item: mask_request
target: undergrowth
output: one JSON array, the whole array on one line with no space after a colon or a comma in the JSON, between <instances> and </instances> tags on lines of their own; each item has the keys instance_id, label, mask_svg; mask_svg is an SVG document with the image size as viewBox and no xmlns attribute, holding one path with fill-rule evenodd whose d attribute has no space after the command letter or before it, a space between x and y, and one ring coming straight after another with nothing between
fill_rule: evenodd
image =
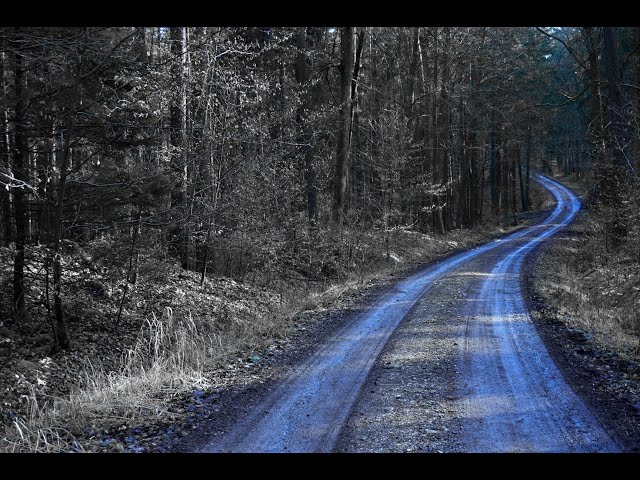
<instances>
[{"instance_id":1,"label":"undergrowth","mask_svg":"<svg viewBox=\"0 0 640 480\"><path fill-rule=\"evenodd\" d=\"M606 349L611 350L629 359L640 359L640 225L632 220L627 235L620 245L612 247L605 230L603 214L591 211L588 207L578 215L578 219L565 230L542 255L538 276L537 288L555 309L563 321L572 327L584 331Z\"/></svg>"}]
</instances>

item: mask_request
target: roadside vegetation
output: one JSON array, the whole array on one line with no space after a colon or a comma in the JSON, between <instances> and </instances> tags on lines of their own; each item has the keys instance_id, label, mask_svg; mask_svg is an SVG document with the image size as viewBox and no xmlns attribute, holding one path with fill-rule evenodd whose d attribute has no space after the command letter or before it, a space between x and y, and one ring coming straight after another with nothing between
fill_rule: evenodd
<instances>
[{"instance_id":1,"label":"roadside vegetation","mask_svg":"<svg viewBox=\"0 0 640 480\"><path fill-rule=\"evenodd\" d=\"M640 222L628 221L629 229L623 242L614 244L604 225L611 213L599 210L589 200L589 192L584 183L576 182L575 178L557 178L582 194L585 207L579 214L575 222L568 227L559 239L553 241L548 249L542 253L537 275L536 288L543 296L546 302L553 307L559 318L569 326L582 332L605 349L630 360L640 361ZM640 200L636 191L635 198L630 197L624 202L628 205L637 205ZM637 218L637 213L630 211L624 214L630 219ZM640 370L634 375L640 379Z\"/></svg>"}]
</instances>

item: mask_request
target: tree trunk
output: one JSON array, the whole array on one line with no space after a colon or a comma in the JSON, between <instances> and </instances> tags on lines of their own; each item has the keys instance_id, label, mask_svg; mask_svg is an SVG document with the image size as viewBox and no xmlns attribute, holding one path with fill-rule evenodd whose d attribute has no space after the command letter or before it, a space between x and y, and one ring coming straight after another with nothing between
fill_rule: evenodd
<instances>
[{"instance_id":1,"label":"tree trunk","mask_svg":"<svg viewBox=\"0 0 640 480\"><path fill-rule=\"evenodd\" d=\"M499 180L500 176L499 171L499 163L496 157L498 156L497 145L497 126L495 120L495 112L492 111L489 125L490 133L489 148L487 153L488 157L489 167L488 181L489 193L493 213L498 215L499 205Z\"/></svg>"},{"instance_id":2,"label":"tree trunk","mask_svg":"<svg viewBox=\"0 0 640 480\"><path fill-rule=\"evenodd\" d=\"M453 212L452 205L452 189L453 185L452 170L452 159L451 150L453 145L451 136L452 132L452 127L451 122L452 116L450 99L451 97L450 92L453 88L453 83L451 73L449 52L450 44L450 27L444 27L444 46L442 54L442 73L440 102L442 106L443 128L443 133L440 146L442 149L441 155L442 167L442 173L441 182L444 193L444 200L441 207L443 220L443 227L445 232L452 228L451 216Z\"/></svg>"},{"instance_id":3,"label":"tree trunk","mask_svg":"<svg viewBox=\"0 0 640 480\"><path fill-rule=\"evenodd\" d=\"M309 79L308 58L306 50L307 46L306 41L306 27L299 27L296 33L296 44L298 49L296 59L296 78L300 87L300 103L297 112L297 117L300 127L302 148L305 166L307 209L309 221L312 227L316 226L317 216L317 197L316 174L313 156L313 151L311 143L313 138L313 133L309 122L308 111L311 107L311 96L308 90L310 87L308 83Z\"/></svg>"},{"instance_id":4,"label":"tree trunk","mask_svg":"<svg viewBox=\"0 0 640 480\"><path fill-rule=\"evenodd\" d=\"M513 226L518 225L517 214L517 200L516 177L515 173L516 161L513 157L509 161L510 169L509 167L510 184L511 196L510 198L511 210L513 218Z\"/></svg>"},{"instance_id":5,"label":"tree trunk","mask_svg":"<svg viewBox=\"0 0 640 480\"><path fill-rule=\"evenodd\" d=\"M60 348L66 350L71 347L71 343L63 307L62 296L62 272L61 241L63 236L64 204L66 193L66 187L71 163L72 145L75 140L75 130L74 113L80 102L80 87L82 79L82 55L78 55L78 62L75 67L75 73L74 83L71 91L70 104L67 109L68 113L66 128L62 124L56 133L62 135L61 146L60 163L58 167L59 177L57 188L52 244L55 324L56 337L54 341L54 349ZM83 31L83 42L87 43L87 30L86 27ZM54 131L57 126L54 122Z\"/></svg>"},{"instance_id":6,"label":"tree trunk","mask_svg":"<svg viewBox=\"0 0 640 480\"><path fill-rule=\"evenodd\" d=\"M71 126L67 132L61 157L60 176L56 201L55 218L55 224L53 234L53 272L54 294L54 308L56 323L56 333L55 346L66 350L70 348L70 340L63 308L62 297L62 282L61 245L64 208L64 202L71 141L73 129Z\"/></svg>"},{"instance_id":7,"label":"tree trunk","mask_svg":"<svg viewBox=\"0 0 640 480\"><path fill-rule=\"evenodd\" d=\"M71 151L71 144L73 136L73 119L69 120L70 126L66 129L60 129L63 136L62 145L62 150L60 156L60 165L58 166L59 176L57 180L57 193L55 197L56 202L55 206L52 245L53 284L55 323L55 331L54 348L68 349L70 346L70 341L64 313L62 298L62 275L61 252L61 242L63 234L64 204L67 177L68 173L69 158ZM77 94L77 85L75 91Z\"/></svg>"},{"instance_id":8,"label":"tree trunk","mask_svg":"<svg viewBox=\"0 0 640 480\"><path fill-rule=\"evenodd\" d=\"M358 194L362 189L361 185L362 181L360 173L361 169L359 163L360 158L357 147L353 147L356 143L358 139L359 118L358 105L358 79L361 66L361 55L364 44L364 40L366 31L366 27L362 27L360 31L356 33L355 60L353 70L353 76L351 86L350 124L349 129L349 172L348 176L349 180L349 198L345 206L345 211L350 210L352 202L358 200Z\"/></svg>"},{"instance_id":9,"label":"tree trunk","mask_svg":"<svg viewBox=\"0 0 640 480\"><path fill-rule=\"evenodd\" d=\"M6 185L10 184L11 167L10 163L11 151L11 143L9 131L9 108L6 106L2 109L0 121L0 129L2 129L2 138L0 144L0 217L2 228L0 232L1 241L0 245L8 247L13 240L12 221L12 204L10 192L6 189ZM8 67L7 63L7 55L4 51L0 53L2 71L0 78L2 82L2 94L5 99L8 95L7 74ZM6 48L3 41L3 50Z\"/></svg>"},{"instance_id":10,"label":"tree trunk","mask_svg":"<svg viewBox=\"0 0 640 480\"><path fill-rule=\"evenodd\" d=\"M527 128L526 145L525 170L525 192L524 196L525 200L526 210L530 208L531 203L530 198L530 170L531 148L531 128Z\"/></svg>"},{"instance_id":11,"label":"tree trunk","mask_svg":"<svg viewBox=\"0 0 640 480\"><path fill-rule=\"evenodd\" d=\"M338 125L338 136L333 191L332 225L334 229L341 229L343 222L343 211L347 181L349 148L350 108L350 102L351 84L353 76L354 54L354 27L342 27L341 32L341 55L340 78L340 107Z\"/></svg>"},{"instance_id":12,"label":"tree trunk","mask_svg":"<svg viewBox=\"0 0 640 480\"><path fill-rule=\"evenodd\" d=\"M351 141L353 134L354 119L357 115L357 108L358 82L358 78L361 65L361 55L363 47L366 30L363 28L356 34L357 40L355 58L355 62L353 68L353 76L351 86L351 92L350 99L351 97L350 116L349 139L349 146L351 146Z\"/></svg>"},{"instance_id":13,"label":"tree trunk","mask_svg":"<svg viewBox=\"0 0 640 480\"><path fill-rule=\"evenodd\" d=\"M620 90L620 74L617 56L614 27L603 27L603 35L605 56L607 69L607 89L608 97L607 108L609 128L608 135L610 158L607 166L608 173L605 177L603 183L605 198L612 209L613 214L609 219L607 227L612 235L614 245L618 245L628 232L628 221L624 212L621 192L625 189L627 177L629 170L623 149L625 141L624 134L624 120Z\"/></svg>"},{"instance_id":14,"label":"tree trunk","mask_svg":"<svg viewBox=\"0 0 640 480\"><path fill-rule=\"evenodd\" d=\"M506 184L504 181L504 174L503 155L501 127L495 126L495 132L496 138L493 151L494 171L494 187L495 199L494 197L497 219L498 217L498 226L502 226L502 217L504 201L504 188Z\"/></svg>"},{"instance_id":15,"label":"tree trunk","mask_svg":"<svg viewBox=\"0 0 640 480\"><path fill-rule=\"evenodd\" d=\"M608 114L611 127L611 133L610 137L613 163L617 167L625 168L626 164L622 147L624 140L624 118L622 110L622 105L620 89L620 72L618 62L614 27L603 27L603 35L607 68Z\"/></svg>"},{"instance_id":16,"label":"tree trunk","mask_svg":"<svg viewBox=\"0 0 640 480\"><path fill-rule=\"evenodd\" d=\"M519 186L521 202L521 208L523 212L527 210L526 195L525 191L523 174L522 169L522 161L521 156L519 153L517 160L518 177L519 181Z\"/></svg>"},{"instance_id":17,"label":"tree trunk","mask_svg":"<svg viewBox=\"0 0 640 480\"><path fill-rule=\"evenodd\" d=\"M438 45L437 41L438 35L438 28L434 26L434 53L433 64L432 87L431 112L431 144L432 160L431 164L433 184L437 189L433 197L433 208L434 228L437 234L444 234L445 228L443 218L441 195L442 189L441 175L445 172L440 173L442 163L440 160L440 137L439 133L440 123L438 120L440 100L438 85L439 58L438 53Z\"/></svg>"},{"instance_id":18,"label":"tree trunk","mask_svg":"<svg viewBox=\"0 0 640 480\"><path fill-rule=\"evenodd\" d=\"M592 123L594 128L595 140L595 152L596 176L601 176L599 170L604 168L606 160L606 145L604 125L604 120L598 60L598 54L595 33L592 27L583 27L587 45L588 54L587 63L589 80L590 96L590 104L592 112Z\"/></svg>"},{"instance_id":19,"label":"tree trunk","mask_svg":"<svg viewBox=\"0 0 640 480\"><path fill-rule=\"evenodd\" d=\"M634 154L636 161L636 172L640 175L640 96L640 89L635 89L635 106L634 110L636 118L635 121L635 130L633 135L635 148L634 150ZM636 85L640 85L640 55L636 55L634 72L635 82ZM634 37L636 45L640 45L640 27L634 27Z\"/></svg>"},{"instance_id":20,"label":"tree trunk","mask_svg":"<svg viewBox=\"0 0 640 480\"><path fill-rule=\"evenodd\" d=\"M20 30L16 29L17 42L14 48L14 83L16 102L15 101L13 173L18 185L11 190L14 196L15 241L16 251L14 261L13 297L15 313L19 316L26 314L25 292L24 284L25 248L27 237L28 210L27 203L27 188L29 180L29 163L28 140L25 130L27 106L26 91L26 84L23 55L20 43Z\"/></svg>"},{"instance_id":21,"label":"tree trunk","mask_svg":"<svg viewBox=\"0 0 640 480\"><path fill-rule=\"evenodd\" d=\"M175 176L175 182L171 194L171 206L174 213L175 224L171 236L171 242L173 253L179 258L183 268L188 268L188 262L187 205L187 184L188 174L186 157L187 153L186 136L186 92L184 75L186 56L186 31L184 27L170 27L171 50L173 61L171 68L173 86L178 93L171 96L170 113L170 138L172 165Z\"/></svg>"}]
</instances>

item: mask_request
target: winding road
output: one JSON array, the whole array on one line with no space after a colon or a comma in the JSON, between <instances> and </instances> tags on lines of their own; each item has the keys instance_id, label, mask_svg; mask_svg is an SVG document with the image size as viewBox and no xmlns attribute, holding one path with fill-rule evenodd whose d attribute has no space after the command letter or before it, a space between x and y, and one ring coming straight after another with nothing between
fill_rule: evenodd
<instances>
[{"instance_id":1,"label":"winding road","mask_svg":"<svg viewBox=\"0 0 640 480\"><path fill-rule=\"evenodd\" d=\"M288 373L257 406L226 432L212 439L199 450L205 452L332 452L350 426L349 418L355 405L376 401L370 392L362 392L366 380L377 372L372 368L400 325L408 324L412 319L437 317L450 331L450 343L457 367L451 374L450 382L456 385L455 410L461 421L459 451L474 452L614 452L619 450L581 400L566 383L539 337L525 306L520 287L523 259L535 247L573 220L581 204L570 190L545 176L537 175L536 180L554 195L557 203L552 213L540 223L433 264L395 285L366 310L338 330L306 360ZM465 292L463 301L449 302L449 308L431 314L429 307L444 295L437 290L448 281L454 281ZM454 316L463 319L456 323L450 320Z\"/></svg>"}]
</instances>

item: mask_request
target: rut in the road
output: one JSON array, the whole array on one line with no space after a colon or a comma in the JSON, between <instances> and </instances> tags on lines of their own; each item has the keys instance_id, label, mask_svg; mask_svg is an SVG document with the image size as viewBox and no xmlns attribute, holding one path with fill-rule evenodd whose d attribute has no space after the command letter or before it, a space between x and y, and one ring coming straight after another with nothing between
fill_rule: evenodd
<instances>
[{"instance_id":1,"label":"rut in the road","mask_svg":"<svg viewBox=\"0 0 640 480\"><path fill-rule=\"evenodd\" d=\"M559 193L561 186L541 177L541 183L558 197L558 205L552 214L542 223L449 258L433 265L399 283L366 311L352 320L337 332L308 359L292 371L264 400L229 431L213 438L201 451L246 452L327 452L333 450L341 430L375 361L398 325L407 315L411 315L412 308L422 296L423 302L429 300L429 292L434 282L461 269L471 261L483 263L490 273L503 258L521 256L538 241L553 234L562 224L570 220L579 206L576 198ZM577 445L588 445L590 449L613 450L605 445L607 438L589 433L591 440L577 440ZM518 445L512 448L504 442L498 445L498 449L536 450L536 444ZM590 431L598 424L589 418L583 422L573 422ZM487 417L488 412L472 408L473 402L467 402L468 408L464 411ZM545 356L546 352L542 344L529 354ZM488 450L477 447L478 442L469 444L469 449ZM468 360L471 348L460 353ZM519 291L514 289L509 296L520 296ZM511 273L517 279L518 271L514 269ZM465 365L473 365L473 361L466 361ZM586 409L579 414L588 416ZM530 375L527 381L535 381Z\"/></svg>"},{"instance_id":2,"label":"rut in the road","mask_svg":"<svg viewBox=\"0 0 640 480\"><path fill-rule=\"evenodd\" d=\"M477 295L469 304L470 312L461 344L462 372L460 381L463 404L462 412L468 428L463 429L464 450L475 452L610 452L619 450L584 404L566 383L542 342L525 306L520 285L522 264L526 254L541 241L572 220L579 208L579 201L570 191L558 184L542 178L541 183L553 193L558 202L556 209L558 215L545 222L551 224L544 231L516 248L509 254L496 258Z\"/></svg>"}]
</instances>

